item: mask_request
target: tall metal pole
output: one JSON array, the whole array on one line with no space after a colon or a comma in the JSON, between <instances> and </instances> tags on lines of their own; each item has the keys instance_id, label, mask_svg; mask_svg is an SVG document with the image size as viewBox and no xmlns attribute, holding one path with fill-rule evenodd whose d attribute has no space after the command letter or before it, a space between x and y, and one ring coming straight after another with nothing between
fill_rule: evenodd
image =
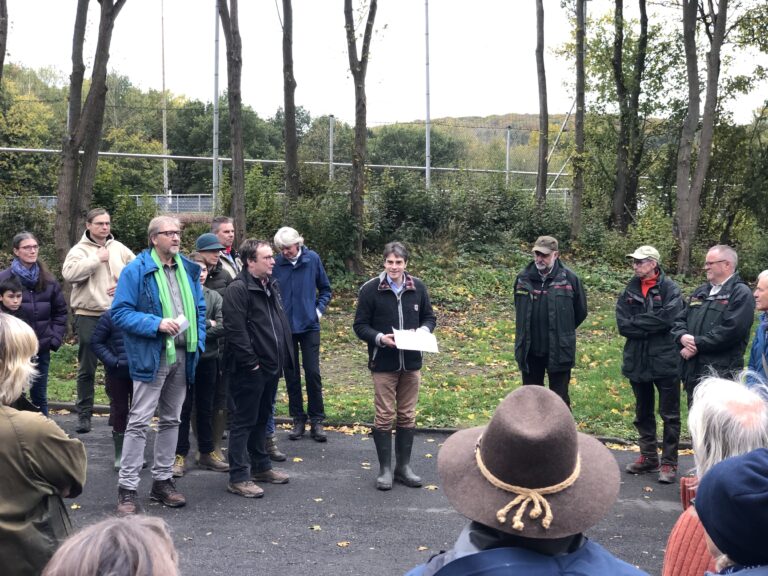
<instances>
[{"instance_id":1,"label":"tall metal pole","mask_svg":"<svg viewBox=\"0 0 768 576\"><path fill-rule=\"evenodd\" d=\"M425 157L426 162L425 171L425 180L426 188L429 189L431 182L431 134L430 111L430 85L429 62L429 17L428 0L425 0L425 44L426 48L425 53L426 83L426 111L425 144Z\"/></svg>"},{"instance_id":2,"label":"tall metal pole","mask_svg":"<svg viewBox=\"0 0 768 576\"><path fill-rule=\"evenodd\" d=\"M330 115L329 118L329 180L332 181L334 180L334 135L335 119L334 115Z\"/></svg>"},{"instance_id":3,"label":"tall metal pole","mask_svg":"<svg viewBox=\"0 0 768 576\"><path fill-rule=\"evenodd\" d=\"M161 0L161 47L162 69L162 91L163 97L162 120L162 134L163 154L168 155L167 138L167 97L165 79L165 60L164 37L164 0ZM164 192L168 197L169 207L170 205L170 193L168 175L168 159L163 159L163 188Z\"/></svg>"},{"instance_id":4,"label":"tall metal pole","mask_svg":"<svg viewBox=\"0 0 768 576\"><path fill-rule=\"evenodd\" d=\"M213 110L213 154L212 177L213 184L212 189L212 208L215 214L218 210L218 201L220 186L219 147L219 15L218 11L219 5L219 0L214 0L215 14L214 20L215 24L214 61L214 87Z\"/></svg>"},{"instance_id":5,"label":"tall metal pole","mask_svg":"<svg viewBox=\"0 0 768 576\"><path fill-rule=\"evenodd\" d=\"M506 133L506 153L505 182L506 186L509 186L510 155L511 135L511 126L507 126Z\"/></svg>"}]
</instances>

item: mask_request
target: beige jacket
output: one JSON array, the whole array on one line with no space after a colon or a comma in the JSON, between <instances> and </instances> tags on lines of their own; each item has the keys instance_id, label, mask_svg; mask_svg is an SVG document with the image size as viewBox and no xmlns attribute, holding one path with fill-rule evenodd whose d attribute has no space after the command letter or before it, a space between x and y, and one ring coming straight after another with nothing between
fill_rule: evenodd
<instances>
[{"instance_id":1,"label":"beige jacket","mask_svg":"<svg viewBox=\"0 0 768 576\"><path fill-rule=\"evenodd\" d=\"M73 313L88 316L99 316L111 306L113 297L108 295L108 290L116 285L119 276L123 268L136 257L127 247L110 236L106 241L105 246L109 252L109 260L104 263L100 261L97 255L97 251L100 245L91 240L86 230L79 242L71 249L67 255L62 268L62 274L64 279L72 284L70 303Z\"/></svg>"},{"instance_id":2,"label":"beige jacket","mask_svg":"<svg viewBox=\"0 0 768 576\"><path fill-rule=\"evenodd\" d=\"M81 493L86 477L86 451L81 441L71 438L54 422L38 413L18 411L8 406L0 406L0 556L3 576L27 576L38 575L53 554L60 541L73 532L62 496L76 497Z\"/></svg>"}]
</instances>

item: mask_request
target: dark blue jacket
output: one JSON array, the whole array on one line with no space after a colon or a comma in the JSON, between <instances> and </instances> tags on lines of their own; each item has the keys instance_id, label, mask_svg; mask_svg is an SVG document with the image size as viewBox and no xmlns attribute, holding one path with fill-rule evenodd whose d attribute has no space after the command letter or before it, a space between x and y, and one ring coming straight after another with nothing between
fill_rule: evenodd
<instances>
[{"instance_id":1,"label":"dark blue jacket","mask_svg":"<svg viewBox=\"0 0 768 576\"><path fill-rule=\"evenodd\" d=\"M766 372L763 361L763 357L766 357L766 362L768 362L768 350L765 348L768 343L768 338L766 338L766 330L768 330L768 319L765 313L761 313L752 344L748 365L749 370L758 374L764 382L768 383L768 375Z\"/></svg>"},{"instance_id":2,"label":"dark blue jacket","mask_svg":"<svg viewBox=\"0 0 768 576\"><path fill-rule=\"evenodd\" d=\"M277 280L284 308L290 323L293 334L315 331L320 329L317 309L323 315L332 295L331 285L318 254L302 245L299 258L295 266L281 254L277 256L272 273L272 277Z\"/></svg>"},{"instance_id":3,"label":"dark blue jacket","mask_svg":"<svg viewBox=\"0 0 768 576\"><path fill-rule=\"evenodd\" d=\"M521 548L504 547L491 549L460 557L442 565L437 571L433 570L433 563L441 557L437 556L427 564L412 569L406 576L462 576L470 574L474 576L499 576L511 574L530 576L642 576L646 573L617 558L595 542L588 541L581 547L572 553L556 556L548 556Z\"/></svg>"},{"instance_id":4,"label":"dark blue jacket","mask_svg":"<svg viewBox=\"0 0 768 576\"><path fill-rule=\"evenodd\" d=\"M40 292L23 286L21 305L16 316L32 327L39 341L39 352L54 351L58 350L62 343L66 332L67 318L67 305L58 282L51 278ZM7 280L13 275L10 268L0 272L0 281Z\"/></svg>"},{"instance_id":5,"label":"dark blue jacket","mask_svg":"<svg viewBox=\"0 0 768 576\"><path fill-rule=\"evenodd\" d=\"M122 378L130 378L128 366L128 359L125 346L123 331L115 325L112 319L111 310L107 310L100 318L91 337L90 346L97 357L104 365L106 372Z\"/></svg>"},{"instance_id":6,"label":"dark blue jacket","mask_svg":"<svg viewBox=\"0 0 768 576\"><path fill-rule=\"evenodd\" d=\"M165 335L157 331L163 316L158 287L154 275L158 269L147 248L123 269L118 282L112 306L112 317L115 325L123 329L131 379L151 383L156 377L160 364L160 355L164 350ZM198 352L186 355L186 375L188 382L193 383L198 355L204 350L206 334L205 326L206 311L202 288L199 281L200 266L182 257L182 262L185 269L197 308Z\"/></svg>"}]
</instances>

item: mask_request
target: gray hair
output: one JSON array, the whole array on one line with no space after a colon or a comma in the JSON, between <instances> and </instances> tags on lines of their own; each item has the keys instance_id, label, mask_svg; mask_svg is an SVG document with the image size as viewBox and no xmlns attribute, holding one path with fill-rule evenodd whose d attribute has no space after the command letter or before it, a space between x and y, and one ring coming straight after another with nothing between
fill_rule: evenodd
<instances>
[{"instance_id":1,"label":"gray hair","mask_svg":"<svg viewBox=\"0 0 768 576\"><path fill-rule=\"evenodd\" d=\"M768 278L768 269L766 269L759 273L759 274L757 278L758 281L761 280Z\"/></svg>"},{"instance_id":2,"label":"gray hair","mask_svg":"<svg viewBox=\"0 0 768 576\"><path fill-rule=\"evenodd\" d=\"M181 225L180 220L174 217L165 215L154 217L149 223L148 228L148 237L149 247L152 248L152 243L151 238L157 234L164 223L172 223L180 229Z\"/></svg>"},{"instance_id":3,"label":"gray hair","mask_svg":"<svg viewBox=\"0 0 768 576\"><path fill-rule=\"evenodd\" d=\"M274 236L274 245L279 250L299 243L300 247L304 245L304 239L294 228L285 226L279 229Z\"/></svg>"},{"instance_id":4,"label":"gray hair","mask_svg":"<svg viewBox=\"0 0 768 576\"><path fill-rule=\"evenodd\" d=\"M108 574L116 576L178 576L178 556L166 523L163 519L142 515L122 518L109 518L89 526L79 531L63 543L53 556L43 572L44 576L88 576L96 574Z\"/></svg>"},{"instance_id":5,"label":"gray hair","mask_svg":"<svg viewBox=\"0 0 768 576\"><path fill-rule=\"evenodd\" d=\"M32 328L21 320L8 314L0 313L0 405L10 405L20 397L23 390L29 387L32 379L38 373L31 359L38 352L38 340Z\"/></svg>"},{"instance_id":6,"label":"gray hair","mask_svg":"<svg viewBox=\"0 0 768 576\"><path fill-rule=\"evenodd\" d=\"M212 219L211 224L211 232L215 234L218 233L219 229L222 224L234 224L234 219L228 216L217 216Z\"/></svg>"},{"instance_id":7,"label":"gray hair","mask_svg":"<svg viewBox=\"0 0 768 576\"><path fill-rule=\"evenodd\" d=\"M383 256L385 260L389 256L393 254L396 256L401 258L407 262L409 259L409 253L406 247L402 243L395 241L386 244L383 251Z\"/></svg>"},{"instance_id":8,"label":"gray hair","mask_svg":"<svg viewBox=\"0 0 768 576\"><path fill-rule=\"evenodd\" d=\"M744 371L735 381L713 376L703 379L695 388L692 407L688 417L688 425L693 443L695 465L698 476L702 477L716 464L727 458L743 454L762 447L768 448L768 404L766 400L768 391L763 383L759 381L749 387L746 382L748 377L755 382L755 375Z\"/></svg>"},{"instance_id":9,"label":"gray hair","mask_svg":"<svg viewBox=\"0 0 768 576\"><path fill-rule=\"evenodd\" d=\"M715 250L718 251L722 259L730 262L735 270L738 264L738 255L736 251L731 247L727 245L716 245L709 248L709 251Z\"/></svg>"}]
</instances>

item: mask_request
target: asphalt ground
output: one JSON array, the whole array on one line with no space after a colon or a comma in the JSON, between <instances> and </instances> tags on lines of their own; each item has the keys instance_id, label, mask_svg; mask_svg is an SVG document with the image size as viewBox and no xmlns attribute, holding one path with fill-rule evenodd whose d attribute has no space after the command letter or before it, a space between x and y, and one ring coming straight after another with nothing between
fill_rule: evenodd
<instances>
[{"instance_id":1,"label":"asphalt ground","mask_svg":"<svg viewBox=\"0 0 768 576\"><path fill-rule=\"evenodd\" d=\"M148 500L151 478L149 469L142 471L139 495L144 512L167 520L180 557L181 573L187 576L279 574L285 576L308 574L315 576L401 575L441 550L450 548L466 520L452 509L440 487L436 466L438 449L447 436L443 433L418 433L414 443L412 464L424 481L424 488L415 489L396 484L391 491L383 492L374 489L378 467L373 441L359 430L328 431L328 443L320 444L306 436L298 441L289 441L286 428L278 431L278 445L288 456L288 461L275 465L291 474L287 485L262 485L266 493L262 499L246 499L226 492L227 474L205 471L189 465L186 475L177 481L177 488L185 494L188 504L176 510ZM620 496L611 513L587 534L618 556L652 574L660 574L667 536L681 510L678 485L658 485L655 475L635 476L623 473ZM94 416L92 433L76 435L74 414L54 414L54 418L71 436L83 439L88 451L87 483L81 495L67 502L73 523L80 528L115 513L118 474L114 471L111 432L105 416ZM636 457L638 452L612 450L621 469ZM684 472L693 466L692 456L681 456L680 469ZM150 463L155 433L149 432L147 454Z\"/></svg>"}]
</instances>

